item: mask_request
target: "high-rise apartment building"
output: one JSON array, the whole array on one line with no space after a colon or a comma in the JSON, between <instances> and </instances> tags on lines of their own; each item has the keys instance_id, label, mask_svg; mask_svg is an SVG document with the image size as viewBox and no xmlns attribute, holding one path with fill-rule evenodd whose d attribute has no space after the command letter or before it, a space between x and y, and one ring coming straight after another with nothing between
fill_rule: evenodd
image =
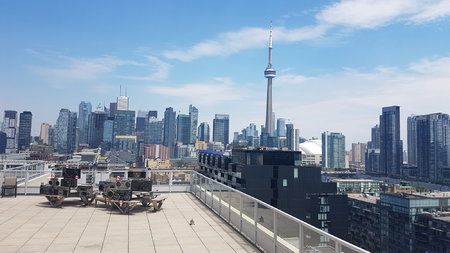
<instances>
[{"instance_id":1,"label":"high-rise apartment building","mask_svg":"<svg viewBox=\"0 0 450 253\"><path fill-rule=\"evenodd\" d=\"M153 117L150 117L146 123L145 131L144 136L144 144L148 145L151 144L163 144L164 130L164 123L163 121Z\"/></svg>"},{"instance_id":2,"label":"high-rise apartment building","mask_svg":"<svg viewBox=\"0 0 450 253\"><path fill-rule=\"evenodd\" d=\"M209 142L210 138L210 128L208 123L207 122L203 122L199 125L198 130L198 140L200 141Z\"/></svg>"},{"instance_id":3,"label":"high-rise apartment building","mask_svg":"<svg viewBox=\"0 0 450 253\"><path fill-rule=\"evenodd\" d=\"M229 115L227 114L216 114L214 119L213 122L213 142L220 142L225 145L229 144Z\"/></svg>"},{"instance_id":4,"label":"high-rise apartment building","mask_svg":"<svg viewBox=\"0 0 450 253\"><path fill-rule=\"evenodd\" d=\"M352 143L351 156L351 163L356 164L365 164L365 153L367 148L367 144L365 143Z\"/></svg>"},{"instance_id":5,"label":"high-rise apartment building","mask_svg":"<svg viewBox=\"0 0 450 253\"><path fill-rule=\"evenodd\" d=\"M171 106L165 110L164 115L164 130L163 141L163 145L169 148L170 154L170 158L175 157L175 151L176 131L176 113Z\"/></svg>"},{"instance_id":6,"label":"high-rise apartment building","mask_svg":"<svg viewBox=\"0 0 450 253\"><path fill-rule=\"evenodd\" d=\"M18 144L18 130L17 125L18 121L17 116L17 112L15 111L7 110L4 112L4 116L2 130L6 135L6 144L5 153L15 153L17 152Z\"/></svg>"},{"instance_id":7,"label":"high-rise apartment building","mask_svg":"<svg viewBox=\"0 0 450 253\"><path fill-rule=\"evenodd\" d=\"M41 140L43 144L49 144L49 134L50 124L44 122L44 123L41 124L40 131L40 140Z\"/></svg>"},{"instance_id":8,"label":"high-rise apartment building","mask_svg":"<svg viewBox=\"0 0 450 253\"><path fill-rule=\"evenodd\" d=\"M277 127L276 132L278 137L286 136L286 120L282 118L278 118L280 119L277 119Z\"/></svg>"},{"instance_id":9,"label":"high-rise apartment building","mask_svg":"<svg viewBox=\"0 0 450 253\"><path fill-rule=\"evenodd\" d=\"M345 137L342 133L324 132L322 135L322 168L340 169L345 168Z\"/></svg>"},{"instance_id":10,"label":"high-rise apartment building","mask_svg":"<svg viewBox=\"0 0 450 253\"><path fill-rule=\"evenodd\" d=\"M78 144L87 144L88 142L88 136L89 120L89 116L92 111L92 106L90 102L81 101L79 105L78 115L77 124L78 131L77 134L78 134L77 139Z\"/></svg>"},{"instance_id":11,"label":"high-rise apartment building","mask_svg":"<svg viewBox=\"0 0 450 253\"><path fill-rule=\"evenodd\" d=\"M189 105L189 116L191 121L190 128L190 143L195 143L195 142L197 139L197 135L198 119L198 115L199 111L198 110L195 106L191 105Z\"/></svg>"},{"instance_id":12,"label":"high-rise apartment building","mask_svg":"<svg viewBox=\"0 0 450 253\"><path fill-rule=\"evenodd\" d=\"M380 130L379 125L375 125L371 130L371 141L367 143L367 148L372 149L380 149Z\"/></svg>"},{"instance_id":13,"label":"high-rise apartment building","mask_svg":"<svg viewBox=\"0 0 450 253\"><path fill-rule=\"evenodd\" d=\"M286 128L285 132L286 140L286 145L289 151L295 151L295 146L296 142L295 137L295 132L294 125L291 123L287 124L285 124Z\"/></svg>"},{"instance_id":14,"label":"high-rise apartment building","mask_svg":"<svg viewBox=\"0 0 450 253\"><path fill-rule=\"evenodd\" d=\"M180 142L184 144L189 144L191 139L191 119L190 115L180 114L178 114L177 119L177 142Z\"/></svg>"},{"instance_id":15,"label":"high-rise apartment building","mask_svg":"<svg viewBox=\"0 0 450 253\"><path fill-rule=\"evenodd\" d=\"M55 130L55 148L58 153L63 154L71 154L75 150L76 142L76 136L77 116L76 112L72 112L67 109L60 109L59 116L56 123Z\"/></svg>"},{"instance_id":16,"label":"high-rise apartment building","mask_svg":"<svg viewBox=\"0 0 450 253\"><path fill-rule=\"evenodd\" d=\"M403 161L403 147L402 142L400 139L400 106L391 106L389 107L382 107L382 114L380 117L380 173L386 175L400 175L401 166Z\"/></svg>"},{"instance_id":17,"label":"high-rise apartment building","mask_svg":"<svg viewBox=\"0 0 450 253\"><path fill-rule=\"evenodd\" d=\"M448 114L438 113L423 115L408 117L408 124L407 128L408 134L408 165L417 167L417 176L423 179L436 181L442 179L443 175L443 168L449 165L449 158L450 152L449 148L450 142L450 122Z\"/></svg>"},{"instance_id":18,"label":"high-rise apartment building","mask_svg":"<svg viewBox=\"0 0 450 253\"><path fill-rule=\"evenodd\" d=\"M18 149L19 151L28 149L30 145L31 141L31 137L32 119L32 113L29 111L25 111L21 113L20 113L18 137Z\"/></svg>"}]
</instances>

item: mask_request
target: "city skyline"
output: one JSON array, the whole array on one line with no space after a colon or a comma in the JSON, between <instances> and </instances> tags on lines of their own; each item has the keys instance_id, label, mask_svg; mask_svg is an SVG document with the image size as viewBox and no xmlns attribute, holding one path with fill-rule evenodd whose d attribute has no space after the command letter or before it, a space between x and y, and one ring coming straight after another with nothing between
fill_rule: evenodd
<instances>
[{"instance_id":1,"label":"city skyline","mask_svg":"<svg viewBox=\"0 0 450 253\"><path fill-rule=\"evenodd\" d=\"M401 107L401 139L406 142L406 118L412 114L449 113L445 95L450 91L449 83L450 53L448 49L448 19L450 4L444 1L381 1L374 3L367 1L345 0L337 2L327 1L284 2L266 11L264 2L250 2L218 6L214 3L190 3L176 2L151 4L140 2L130 5L95 3L72 3L68 4L16 3L2 3L0 19L4 36L1 42L0 85L3 94L0 104L0 110L31 111L33 115L32 135L37 136L42 122L55 124L60 108L76 111L80 101L90 101L94 107L99 103L107 105L119 96L119 85L127 89L131 110L156 110L162 113L167 106L186 113L185 107L191 103L199 108L199 122L207 122L211 125L215 114L230 114L230 132L239 131L248 124L264 125L266 92L266 80L262 74L267 62L267 38L269 21L273 21L273 56L278 72L273 88L273 110L277 118L289 119L305 138L318 137L323 131L342 132L350 144L370 140L370 128L377 124L382 107L396 105Z\"/></svg>"}]
</instances>

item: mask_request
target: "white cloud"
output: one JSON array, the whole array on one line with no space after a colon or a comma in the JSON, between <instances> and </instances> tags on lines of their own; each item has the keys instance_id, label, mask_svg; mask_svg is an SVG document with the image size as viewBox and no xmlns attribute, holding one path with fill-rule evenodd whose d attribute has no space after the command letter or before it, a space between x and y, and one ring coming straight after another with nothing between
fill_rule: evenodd
<instances>
[{"instance_id":1,"label":"white cloud","mask_svg":"<svg viewBox=\"0 0 450 253\"><path fill-rule=\"evenodd\" d=\"M281 84L279 85L288 84L299 84L303 83L308 80L313 79L310 77L308 77L300 75L286 74L288 75L283 75L277 78L275 84L276 85Z\"/></svg>"},{"instance_id":2,"label":"white cloud","mask_svg":"<svg viewBox=\"0 0 450 253\"><path fill-rule=\"evenodd\" d=\"M432 59L425 59L409 64L410 67L405 69L380 67L368 72L360 72L354 69L346 69L341 72L307 79L299 85L291 86L287 89L274 89L274 112L284 112L278 116L291 119L301 131L301 135L307 137L317 136L324 131L334 131L341 132L347 136L347 143L362 141L368 141L370 137L370 129L373 125L378 124L381 107L395 105L401 106L401 130L406 147L406 118L412 114L425 114L437 112L450 113L448 105L448 94L450 94L450 75L445 70L450 69L450 61L448 57ZM334 129L327 129L331 124Z\"/></svg>"},{"instance_id":3,"label":"white cloud","mask_svg":"<svg viewBox=\"0 0 450 253\"><path fill-rule=\"evenodd\" d=\"M219 34L216 39L203 41L195 45L188 49L173 50L163 52L164 56L170 59L176 59L182 61L191 61L198 58L206 56L224 56L244 50L254 48L261 48L267 46L268 40L268 29L252 27L247 27L235 32L228 32ZM275 27L273 32L277 42L289 42L313 39L322 35L326 29L326 26L312 26L310 27L304 27L293 29L289 29L282 27Z\"/></svg>"},{"instance_id":4,"label":"white cloud","mask_svg":"<svg viewBox=\"0 0 450 253\"><path fill-rule=\"evenodd\" d=\"M64 86L64 83L77 80L90 81L101 79L103 75L108 74L112 77L133 80L145 80L160 81L165 79L169 76L170 65L153 56L144 56L148 61L141 61L141 62L123 59L113 56L104 56L92 58L82 58L70 57L63 55L52 56L33 53L47 63L50 66L31 66L31 70L35 73L42 76L57 86ZM130 67L138 69L142 72L151 72L151 74L139 76L125 76L117 74L122 67Z\"/></svg>"},{"instance_id":5,"label":"white cloud","mask_svg":"<svg viewBox=\"0 0 450 253\"><path fill-rule=\"evenodd\" d=\"M343 0L325 7L315 15L316 24L308 26L293 28L288 28L279 26L274 28L274 35L276 43L288 43L318 39L325 35L331 28L342 27L356 29L369 29L388 25L393 23L400 22L411 24L423 23L446 17L450 15L450 0ZM215 38L200 42L186 49L167 50L162 54L167 58L188 62L201 57L210 56L224 56L244 50L254 48L260 48L267 45L267 41L268 29L256 27L247 27L236 31L221 33Z\"/></svg>"},{"instance_id":6,"label":"white cloud","mask_svg":"<svg viewBox=\"0 0 450 253\"><path fill-rule=\"evenodd\" d=\"M171 65L166 62L162 61L156 57L152 56L146 56L147 61L148 60L149 64L145 63L141 63L144 67L153 70L153 72L148 75L142 76L118 76L121 78L133 80L155 81L160 81L164 80L168 78L171 66Z\"/></svg>"},{"instance_id":7,"label":"white cloud","mask_svg":"<svg viewBox=\"0 0 450 253\"><path fill-rule=\"evenodd\" d=\"M435 60L423 59L417 62L411 63L409 69L420 73L427 74L440 75L449 76L450 74L450 57L445 57L443 58L439 58Z\"/></svg>"},{"instance_id":8,"label":"white cloud","mask_svg":"<svg viewBox=\"0 0 450 253\"><path fill-rule=\"evenodd\" d=\"M238 89L230 79L226 78L214 78L213 82L201 83L191 83L180 85L176 85L171 87L167 86L152 86L148 87L148 91L153 94L169 96L183 98L190 102L199 105L213 105L225 102L239 100L243 98L242 92L242 88Z\"/></svg>"}]
</instances>

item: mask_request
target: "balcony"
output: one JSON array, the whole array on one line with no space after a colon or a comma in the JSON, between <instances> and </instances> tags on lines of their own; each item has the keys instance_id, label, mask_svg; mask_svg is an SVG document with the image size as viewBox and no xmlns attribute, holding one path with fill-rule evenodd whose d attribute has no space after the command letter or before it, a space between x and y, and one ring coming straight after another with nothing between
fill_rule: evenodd
<instances>
[{"instance_id":1,"label":"balcony","mask_svg":"<svg viewBox=\"0 0 450 253\"><path fill-rule=\"evenodd\" d=\"M39 196L20 196L16 199L4 199L0 201L0 246L3 252L14 251L66 251L84 252L90 250L108 252L114 250L128 252L138 251L153 252L207 252L256 252L260 250L266 252L300 252L317 253L322 252L349 253L366 251L314 227L259 200L204 176L194 171L174 170L154 170L151 177L157 180L153 187L154 191L167 193L169 197L164 204L161 212L152 213L143 208L138 209L130 215L120 215L114 210L110 210L100 207L79 207L78 199L67 199L60 209L49 208L44 198ZM0 182L5 175L18 174L22 180L18 192L24 195L32 195L37 193L41 181L46 181L51 171L3 170L0 174ZM195 225L188 225L191 219L195 220Z\"/></svg>"}]
</instances>

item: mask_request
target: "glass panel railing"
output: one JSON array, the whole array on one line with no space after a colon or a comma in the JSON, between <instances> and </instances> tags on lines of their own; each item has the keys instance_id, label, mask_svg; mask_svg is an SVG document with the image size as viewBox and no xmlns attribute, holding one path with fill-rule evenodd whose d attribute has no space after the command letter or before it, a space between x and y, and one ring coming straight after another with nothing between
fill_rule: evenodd
<instances>
[{"instance_id":1,"label":"glass panel railing","mask_svg":"<svg viewBox=\"0 0 450 253\"><path fill-rule=\"evenodd\" d=\"M230 220L231 224L235 226L240 232L241 228L241 204L240 200L242 195L239 194L236 190L232 189L230 189Z\"/></svg>"},{"instance_id":2,"label":"glass panel railing","mask_svg":"<svg viewBox=\"0 0 450 253\"><path fill-rule=\"evenodd\" d=\"M281 252L298 252L300 247L299 243L300 233L300 225L291 218L281 213L276 213L277 233L277 248L281 250Z\"/></svg>"},{"instance_id":3,"label":"glass panel railing","mask_svg":"<svg viewBox=\"0 0 450 253\"><path fill-rule=\"evenodd\" d=\"M253 241L255 241L256 237L256 230L254 217L255 215L255 205L257 204L253 199L246 196L242 196L242 232L247 236Z\"/></svg>"},{"instance_id":4,"label":"glass panel railing","mask_svg":"<svg viewBox=\"0 0 450 253\"><path fill-rule=\"evenodd\" d=\"M274 221L275 223L274 216L274 210L267 205L260 203L256 203L256 220L257 226L256 237L256 241L258 245L262 245L265 249L269 248L269 249L274 247Z\"/></svg>"},{"instance_id":5,"label":"glass panel railing","mask_svg":"<svg viewBox=\"0 0 450 253\"><path fill-rule=\"evenodd\" d=\"M303 242L303 247L302 251L307 252L335 252L335 244L334 240L331 240L329 236L328 237L326 233L321 233L315 229L312 229L305 226L303 226L303 238L302 236Z\"/></svg>"}]
</instances>

